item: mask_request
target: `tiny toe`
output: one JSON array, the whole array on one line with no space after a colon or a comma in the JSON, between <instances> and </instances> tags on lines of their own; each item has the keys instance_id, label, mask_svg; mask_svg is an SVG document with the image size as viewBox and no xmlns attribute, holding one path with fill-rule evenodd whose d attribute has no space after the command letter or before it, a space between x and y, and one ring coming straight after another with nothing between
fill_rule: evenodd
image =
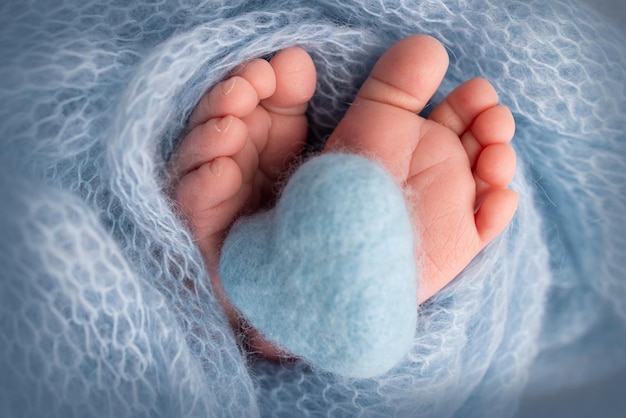
<instances>
[{"instance_id":1,"label":"tiny toe","mask_svg":"<svg viewBox=\"0 0 626 418\"><path fill-rule=\"evenodd\" d=\"M487 244L499 235L507 226L511 221L517 208L518 202L518 195L515 191L507 189L500 189L492 191L486 195L475 215L475 223L480 238L483 245Z\"/></svg>"},{"instance_id":2,"label":"tiny toe","mask_svg":"<svg viewBox=\"0 0 626 418\"><path fill-rule=\"evenodd\" d=\"M484 182L491 188L504 188L511 182L515 172L516 166L515 150L509 144L495 144L486 147L482 150L478 158L475 169L475 175Z\"/></svg>"},{"instance_id":3,"label":"tiny toe","mask_svg":"<svg viewBox=\"0 0 626 418\"><path fill-rule=\"evenodd\" d=\"M246 124L241 120L230 115L222 118L212 119L205 123L197 126L184 138L179 148L170 161L170 171L175 179L182 179L186 174L204 164L219 157L235 155L244 147L248 133Z\"/></svg>"},{"instance_id":4,"label":"tiny toe","mask_svg":"<svg viewBox=\"0 0 626 418\"><path fill-rule=\"evenodd\" d=\"M305 113L310 99L314 93L316 85L316 70L312 59L306 51L297 47L291 47L278 52L272 57L270 64L276 74L276 90L270 97L261 101L261 107L265 112L266 118L262 120L260 114L251 114L246 120L256 119L258 128L251 132L251 138L256 145L260 155L259 162L260 171L267 181L265 185L271 185L281 176L300 153L304 147L308 132L308 125Z\"/></svg>"},{"instance_id":5,"label":"tiny toe","mask_svg":"<svg viewBox=\"0 0 626 418\"><path fill-rule=\"evenodd\" d=\"M424 120L416 114L423 109L441 83L448 66L448 55L443 45L433 38L425 35L415 35L403 39L389 48L376 63L370 75L359 91L354 101L325 144L325 151L351 152L377 158L399 182L405 180L408 174L405 169L407 157L411 155L423 135Z\"/></svg>"},{"instance_id":6,"label":"tiny toe","mask_svg":"<svg viewBox=\"0 0 626 418\"><path fill-rule=\"evenodd\" d=\"M403 39L395 44L385 52L375 65L370 75L361 88L358 94L360 98L391 105L415 113L420 112L433 95L443 79L448 65L448 55L442 44L433 38L425 35L415 35Z\"/></svg>"},{"instance_id":7,"label":"tiny toe","mask_svg":"<svg viewBox=\"0 0 626 418\"><path fill-rule=\"evenodd\" d=\"M259 102L256 88L242 76L233 76L219 83L206 93L201 99L192 113L189 122L192 127L208 121L209 119L231 115L238 117L242 117L253 111Z\"/></svg>"},{"instance_id":8,"label":"tiny toe","mask_svg":"<svg viewBox=\"0 0 626 418\"><path fill-rule=\"evenodd\" d=\"M496 144L506 144L512 140L515 132L515 121L511 111L505 106L499 105L490 108L479 114L474 121L469 129L461 137L461 141L469 158L472 167L475 167L478 158L483 148Z\"/></svg>"},{"instance_id":9,"label":"tiny toe","mask_svg":"<svg viewBox=\"0 0 626 418\"><path fill-rule=\"evenodd\" d=\"M475 139L484 147L489 145L507 143L511 141L515 132L515 122L512 114L507 106L499 105L488 109L478 116L470 128Z\"/></svg>"},{"instance_id":10,"label":"tiny toe","mask_svg":"<svg viewBox=\"0 0 626 418\"><path fill-rule=\"evenodd\" d=\"M277 52L271 59L270 64L276 75L276 88L274 93L262 103L264 107L272 112L289 115L302 115L306 110L307 104L313 95L316 87L316 70L312 59L306 51L297 47L292 47Z\"/></svg>"},{"instance_id":11,"label":"tiny toe","mask_svg":"<svg viewBox=\"0 0 626 418\"><path fill-rule=\"evenodd\" d=\"M234 196L240 190L242 182L242 174L238 164L232 159L228 157L220 157L199 167L186 175L181 181L176 189L174 197L184 215L190 223L193 233L201 242L208 237L222 231L235 214L228 210L221 210L221 204Z\"/></svg>"},{"instance_id":12,"label":"tiny toe","mask_svg":"<svg viewBox=\"0 0 626 418\"><path fill-rule=\"evenodd\" d=\"M276 78L274 70L268 61L261 59L254 59L236 68L230 76L240 76L247 80L255 89L259 100L262 100L267 98L274 94L276 87Z\"/></svg>"},{"instance_id":13,"label":"tiny toe","mask_svg":"<svg viewBox=\"0 0 626 418\"><path fill-rule=\"evenodd\" d=\"M474 78L463 83L450 93L429 115L429 119L442 124L450 129L459 136L466 132L476 117L486 110L497 105L498 101L498 96L492 85L486 80L479 78Z\"/></svg>"}]
</instances>

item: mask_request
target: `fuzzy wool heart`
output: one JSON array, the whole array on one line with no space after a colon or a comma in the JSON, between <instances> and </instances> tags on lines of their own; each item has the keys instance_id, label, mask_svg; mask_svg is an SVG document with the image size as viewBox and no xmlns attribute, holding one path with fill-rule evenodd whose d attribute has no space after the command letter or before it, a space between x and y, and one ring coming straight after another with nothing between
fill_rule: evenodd
<instances>
[{"instance_id":1,"label":"fuzzy wool heart","mask_svg":"<svg viewBox=\"0 0 626 418\"><path fill-rule=\"evenodd\" d=\"M350 377L369 377L385 373L401 360L410 348L417 321L417 280L413 228L401 190L381 166L364 158L352 155L328 154L311 159L300 167L287 184L275 209L240 221L232 229L223 247L220 274L225 289L233 303L246 319L269 340L283 349L300 357L315 367Z\"/></svg>"}]
</instances>

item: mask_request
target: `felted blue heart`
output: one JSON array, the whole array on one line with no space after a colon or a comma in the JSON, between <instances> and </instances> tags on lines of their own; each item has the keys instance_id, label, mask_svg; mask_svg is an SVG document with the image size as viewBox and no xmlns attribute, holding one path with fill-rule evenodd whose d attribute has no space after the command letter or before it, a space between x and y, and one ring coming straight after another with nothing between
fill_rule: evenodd
<instances>
[{"instance_id":1,"label":"felted blue heart","mask_svg":"<svg viewBox=\"0 0 626 418\"><path fill-rule=\"evenodd\" d=\"M257 331L269 340L288 352L298 356L315 367L346 376L364 378L382 374L399 362L410 348L417 321L417 272L414 251L414 235L409 213L401 189L381 166L362 157L344 154L327 154L310 159L296 171L286 186L275 208L236 222L223 245L220 266L221 281L232 303Z\"/></svg>"}]
</instances>

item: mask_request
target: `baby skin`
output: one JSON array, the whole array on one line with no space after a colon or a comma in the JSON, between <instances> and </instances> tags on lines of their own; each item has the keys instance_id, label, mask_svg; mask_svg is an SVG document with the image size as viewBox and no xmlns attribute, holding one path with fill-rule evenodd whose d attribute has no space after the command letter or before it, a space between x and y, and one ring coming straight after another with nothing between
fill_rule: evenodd
<instances>
[{"instance_id":1,"label":"baby skin","mask_svg":"<svg viewBox=\"0 0 626 418\"><path fill-rule=\"evenodd\" d=\"M423 302L443 288L492 240L505 229L513 217L518 201L517 193L506 188L513 178L516 160L513 148L509 145L515 130L514 118L508 108L499 104L495 89L484 79L472 79L457 87L425 118L418 116L443 80L448 64L448 55L439 41L424 35L416 35L401 40L384 53L359 91L353 103L329 139L323 151L359 154L382 164L403 190L411 213L416 236L415 255L419 268L418 302ZM190 130L170 164L175 184L173 197L187 220L203 255L216 293L234 327L240 327L242 321L230 304L217 275L220 248L231 225L238 216L272 205L276 194L276 185L290 169L305 144L307 129L305 111L316 86L316 72L310 56L300 48L289 48L277 53L270 61L254 60L236 69L229 78L215 86L203 97L190 117ZM270 359L280 356L280 352L253 330L247 330L246 339L251 349Z\"/></svg>"}]
</instances>

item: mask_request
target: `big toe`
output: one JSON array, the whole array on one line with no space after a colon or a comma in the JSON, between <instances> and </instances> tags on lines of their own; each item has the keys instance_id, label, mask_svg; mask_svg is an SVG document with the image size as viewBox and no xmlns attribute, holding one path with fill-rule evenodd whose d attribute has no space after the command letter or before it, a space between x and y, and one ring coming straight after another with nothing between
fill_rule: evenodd
<instances>
[{"instance_id":1,"label":"big toe","mask_svg":"<svg viewBox=\"0 0 626 418\"><path fill-rule=\"evenodd\" d=\"M434 38L424 35L414 35L397 42L384 53L375 65L370 75L359 91L352 105L327 142L325 151L347 151L375 158L399 181L405 180L408 174L406 157L411 155L419 136L420 129L424 120L416 114L421 111L440 85L448 66L448 57L444 47Z\"/></svg>"},{"instance_id":2,"label":"big toe","mask_svg":"<svg viewBox=\"0 0 626 418\"><path fill-rule=\"evenodd\" d=\"M384 53L373 68L371 73L359 92L358 97L390 105L416 113L421 111L439 86L446 72L448 63L448 55L442 44L432 37L425 35L415 35L403 39L395 44Z\"/></svg>"},{"instance_id":3,"label":"big toe","mask_svg":"<svg viewBox=\"0 0 626 418\"><path fill-rule=\"evenodd\" d=\"M270 62L276 76L276 90L272 96L262 101L262 105L268 110L277 113L291 115L300 115L304 113L308 102L313 95L316 85L316 70L312 59L308 53L302 49L297 47L292 47L277 52L272 58Z\"/></svg>"}]
</instances>

